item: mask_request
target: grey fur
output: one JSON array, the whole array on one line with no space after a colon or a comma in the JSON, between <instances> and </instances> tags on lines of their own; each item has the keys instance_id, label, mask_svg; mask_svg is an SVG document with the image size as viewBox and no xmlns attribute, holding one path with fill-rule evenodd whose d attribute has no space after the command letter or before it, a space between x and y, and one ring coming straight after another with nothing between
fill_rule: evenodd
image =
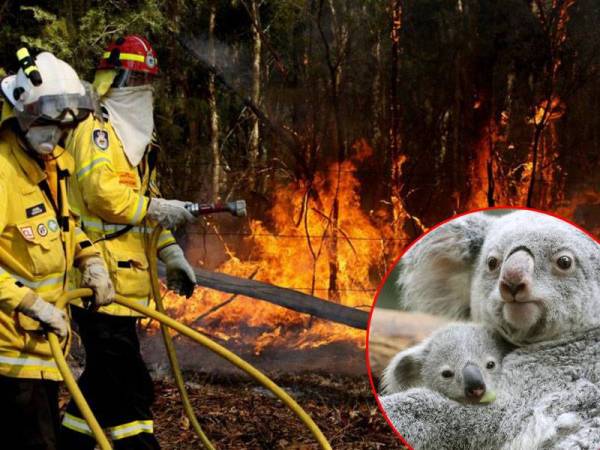
<instances>
[{"instance_id":1,"label":"grey fur","mask_svg":"<svg viewBox=\"0 0 600 450\"><path fill-rule=\"evenodd\" d=\"M426 387L442 394L451 399L465 403L473 401L465 395L465 384L462 372L467 365L476 368L482 376L486 392L496 392L496 380L500 372L503 357L510 350L510 346L501 339L498 334L480 325L469 323L455 323L438 330L420 344L398 353L387 366L382 377L382 393L388 395L406 390L412 387ZM443 377L443 371L450 371L453 376Z\"/></svg>"},{"instance_id":2,"label":"grey fur","mask_svg":"<svg viewBox=\"0 0 600 450\"><path fill-rule=\"evenodd\" d=\"M486 231L493 220L481 214L472 214L447 223L429 233L404 255L400 262L401 268L398 284L402 294L402 303L407 309L418 310L446 316L452 319L461 320L470 318L470 290L472 270L483 243Z\"/></svg>"},{"instance_id":3,"label":"grey fur","mask_svg":"<svg viewBox=\"0 0 600 450\"><path fill-rule=\"evenodd\" d=\"M575 448L580 449L600 449L600 344L600 329L590 330L580 337L526 346L509 353L503 360L503 366L498 381L498 396L496 401L484 407L466 406L449 400L438 393L425 388L414 388L398 394L381 397L382 404L389 418L399 431L415 449L491 449L514 450Z\"/></svg>"},{"instance_id":4,"label":"grey fur","mask_svg":"<svg viewBox=\"0 0 600 450\"><path fill-rule=\"evenodd\" d=\"M402 260L402 269L398 282L401 288L402 302L408 309L443 315L455 319L471 319L492 326L508 340L518 345L554 339L565 333L592 328L600 324L600 247L589 236L567 223L554 217L529 211L517 211L500 217L487 216L480 212L461 217L436 229L410 249ZM526 247L535 257L534 278L530 296L539 302L543 311L540 322L526 330L517 330L504 320L499 309L502 305L498 285L498 273L489 273L485 262L492 254L498 257L501 268L504 259L517 247ZM575 258L574 268L569 274L558 273L554 262L560 249L567 249Z\"/></svg>"},{"instance_id":5,"label":"grey fur","mask_svg":"<svg viewBox=\"0 0 600 450\"><path fill-rule=\"evenodd\" d=\"M579 230L565 222L547 215L526 211L518 211L499 217L492 217L477 212L444 225L431 233L407 253L399 281L404 304L411 308L453 317L467 317L491 327L520 348L506 355L498 382L498 399L484 408L460 405L426 388L417 388L382 398L382 403L395 426L417 448L501 448L505 450L570 448L600 449L600 249L597 243ZM526 287L514 295L513 302L506 300L506 286L510 286L511 276ZM561 268L558 259L566 254L573 263L566 271Z\"/></svg>"}]
</instances>

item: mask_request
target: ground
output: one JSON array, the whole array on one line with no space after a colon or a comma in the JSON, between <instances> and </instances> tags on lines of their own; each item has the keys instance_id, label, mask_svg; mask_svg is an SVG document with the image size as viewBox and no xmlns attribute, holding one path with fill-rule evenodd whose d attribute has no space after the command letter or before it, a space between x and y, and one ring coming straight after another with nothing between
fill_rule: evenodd
<instances>
[{"instance_id":1,"label":"ground","mask_svg":"<svg viewBox=\"0 0 600 450\"><path fill-rule=\"evenodd\" d=\"M401 443L379 410L369 384L366 368L364 347L352 341L337 342L314 348L270 347L258 355L251 346L218 341L259 369L284 389L305 409L321 429L335 450L402 449ZM217 449L253 450L298 449L315 450L319 448L314 438L297 416L272 394L245 374L203 347L176 337L174 342L187 385L187 389L200 424ZM155 431L163 450L187 450L203 448L183 411L178 392L174 384L160 334L141 332L141 351L154 381L156 398L153 409L155 420ZM68 360L73 371L77 377L83 368L84 352L76 338ZM62 404L66 403L68 394L63 391Z\"/></svg>"},{"instance_id":2,"label":"ground","mask_svg":"<svg viewBox=\"0 0 600 450\"><path fill-rule=\"evenodd\" d=\"M218 449L319 449L313 437L296 416L266 390L244 377L236 375L211 375L195 372L185 374L189 395L204 430ZM402 445L383 418L377 407L367 381L363 376L358 377L327 374L306 373L281 375L269 374L275 382L285 388L312 417L327 437L334 449L360 450L365 449L401 449ZM183 412L176 387L169 378L155 380L156 401L154 407L156 434L164 450L182 450L203 448ZM63 392L63 404L67 394Z\"/></svg>"},{"instance_id":3,"label":"ground","mask_svg":"<svg viewBox=\"0 0 600 450\"><path fill-rule=\"evenodd\" d=\"M318 449L315 441L297 417L267 391L246 379L235 377L196 376L196 381L188 384L189 393L204 430L218 448L253 449ZM384 420L376 405L367 382L363 377L357 378L312 373L291 375L273 376L275 382L286 388L307 411L329 439L334 449L388 449L403 448ZM154 409L157 423L157 434L164 449L199 449L199 442L182 411L177 390L173 383L163 380L156 383L157 402Z\"/></svg>"}]
</instances>

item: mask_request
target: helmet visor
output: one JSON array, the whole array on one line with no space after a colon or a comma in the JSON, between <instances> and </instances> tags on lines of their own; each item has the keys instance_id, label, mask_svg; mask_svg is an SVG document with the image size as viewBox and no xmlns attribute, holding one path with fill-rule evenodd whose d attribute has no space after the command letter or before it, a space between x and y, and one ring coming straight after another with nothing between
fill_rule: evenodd
<instances>
[{"instance_id":1,"label":"helmet visor","mask_svg":"<svg viewBox=\"0 0 600 450\"><path fill-rule=\"evenodd\" d=\"M90 84L86 82L82 82L85 89L85 95L75 94L68 94L48 95L42 96L36 101L29 104L23 105L23 110L15 108L14 113L22 130L26 131L34 124L45 125L54 124L63 127L70 127L85 119L89 113L95 111L95 94Z\"/></svg>"},{"instance_id":2,"label":"helmet visor","mask_svg":"<svg viewBox=\"0 0 600 450\"><path fill-rule=\"evenodd\" d=\"M146 85L152 85L156 77L155 75L147 72L124 69L119 71L117 75L113 81L112 87L116 88L131 87Z\"/></svg>"}]
</instances>

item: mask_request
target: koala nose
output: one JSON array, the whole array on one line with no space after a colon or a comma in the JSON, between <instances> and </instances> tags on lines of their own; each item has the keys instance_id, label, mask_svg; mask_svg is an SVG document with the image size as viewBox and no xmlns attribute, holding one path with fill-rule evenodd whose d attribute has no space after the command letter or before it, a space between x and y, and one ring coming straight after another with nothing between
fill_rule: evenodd
<instances>
[{"instance_id":1,"label":"koala nose","mask_svg":"<svg viewBox=\"0 0 600 450\"><path fill-rule=\"evenodd\" d=\"M518 250L509 256L502 266L499 287L501 295L504 301L509 302L518 301L527 297L527 293L531 285L534 265L533 256L526 250Z\"/></svg>"},{"instance_id":2,"label":"koala nose","mask_svg":"<svg viewBox=\"0 0 600 450\"><path fill-rule=\"evenodd\" d=\"M502 280L500 283L500 289L508 292L512 297L516 297L517 294L521 291L525 289L526 287L525 283L521 282L522 283L515 283L509 282Z\"/></svg>"},{"instance_id":3,"label":"koala nose","mask_svg":"<svg viewBox=\"0 0 600 450\"><path fill-rule=\"evenodd\" d=\"M479 368L472 364L468 364L464 367L463 372L464 388L465 396L470 399L479 400L486 393L486 388L484 380L481 372Z\"/></svg>"}]
</instances>

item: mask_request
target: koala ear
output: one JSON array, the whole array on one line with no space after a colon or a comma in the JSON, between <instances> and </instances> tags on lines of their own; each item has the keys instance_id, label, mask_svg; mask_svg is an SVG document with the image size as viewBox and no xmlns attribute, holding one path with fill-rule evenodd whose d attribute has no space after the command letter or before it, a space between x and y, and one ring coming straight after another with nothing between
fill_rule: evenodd
<instances>
[{"instance_id":1,"label":"koala ear","mask_svg":"<svg viewBox=\"0 0 600 450\"><path fill-rule=\"evenodd\" d=\"M487 216L482 212L476 212L451 221L430 232L403 256L400 262L400 274L398 280L401 294L401 303L406 309L446 316L452 319L465 320L470 318L470 292L472 273L490 224L494 221L494 216Z\"/></svg>"},{"instance_id":2,"label":"koala ear","mask_svg":"<svg viewBox=\"0 0 600 450\"><path fill-rule=\"evenodd\" d=\"M427 341L401 352L395 355L384 371L381 382L381 394L388 395L418 386L422 383L422 375L421 373L428 350Z\"/></svg>"}]
</instances>

